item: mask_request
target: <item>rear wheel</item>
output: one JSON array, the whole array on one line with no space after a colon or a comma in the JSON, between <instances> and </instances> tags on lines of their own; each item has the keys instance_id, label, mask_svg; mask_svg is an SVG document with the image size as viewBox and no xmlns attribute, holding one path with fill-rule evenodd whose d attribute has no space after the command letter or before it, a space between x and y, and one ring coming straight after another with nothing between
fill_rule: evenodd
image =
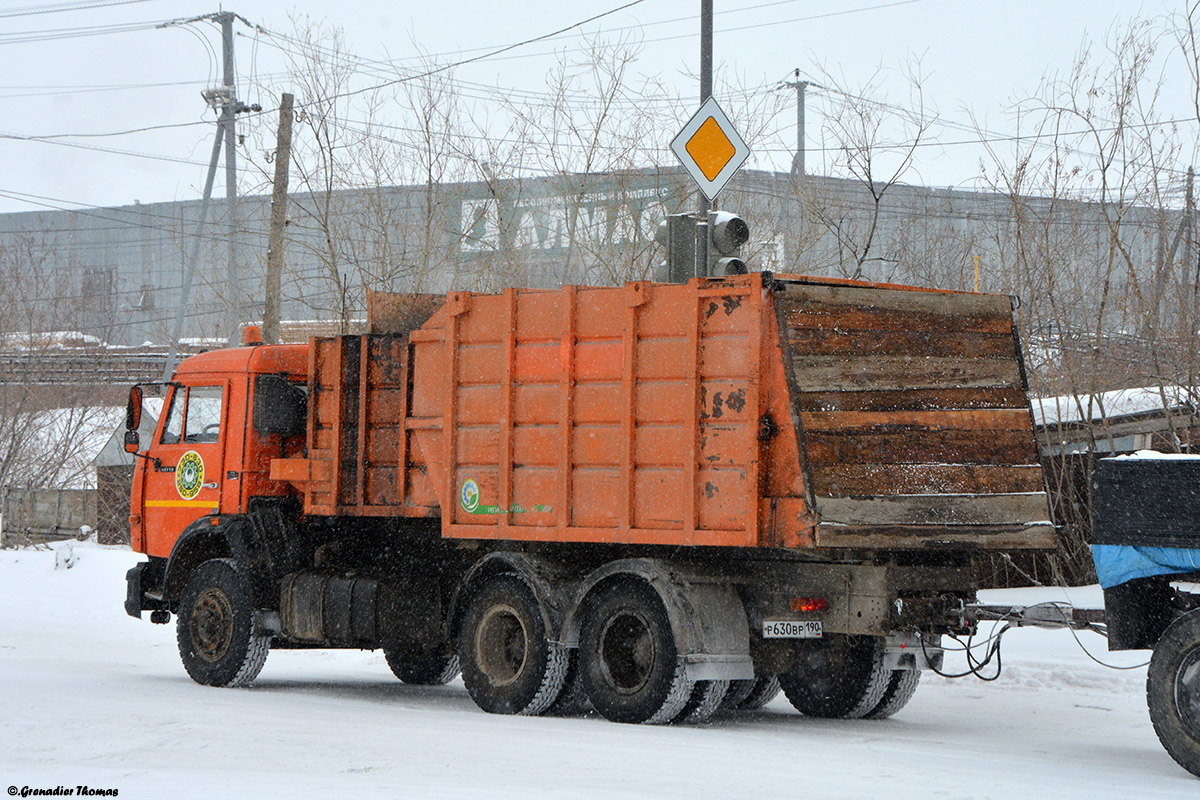
<instances>
[{"instance_id":1,"label":"rear wheel","mask_svg":"<svg viewBox=\"0 0 1200 800\"><path fill-rule=\"evenodd\" d=\"M759 710L776 697L781 691L779 680L777 676L770 676L751 679L731 681L729 689L721 703L721 709L725 711L750 711Z\"/></svg>"},{"instance_id":2,"label":"rear wheel","mask_svg":"<svg viewBox=\"0 0 1200 800\"><path fill-rule=\"evenodd\" d=\"M722 705L722 701L728 690L730 682L726 680L702 680L696 682L687 703L673 721L674 723L695 724L704 722L711 718Z\"/></svg>"},{"instance_id":3,"label":"rear wheel","mask_svg":"<svg viewBox=\"0 0 1200 800\"><path fill-rule=\"evenodd\" d=\"M853 719L862 718L878 708L883 701L891 680L891 671L884 668L884 644L881 638L865 636L832 635L807 642L791 668L779 676L782 689L794 707L803 714L815 717Z\"/></svg>"},{"instance_id":4,"label":"rear wheel","mask_svg":"<svg viewBox=\"0 0 1200 800\"><path fill-rule=\"evenodd\" d=\"M655 591L642 581L626 580L604 586L590 605L583 622L580 641L584 685L593 706L604 718L617 722L662 724L677 718L692 695L694 682L687 679L684 667L678 663L676 646L665 607Z\"/></svg>"},{"instance_id":5,"label":"rear wheel","mask_svg":"<svg viewBox=\"0 0 1200 800\"><path fill-rule=\"evenodd\" d=\"M394 675L405 684L427 686L446 685L460 673L460 666L457 654L447 655L438 651L414 654L401 652L385 646L384 653L387 664Z\"/></svg>"},{"instance_id":6,"label":"rear wheel","mask_svg":"<svg viewBox=\"0 0 1200 800\"><path fill-rule=\"evenodd\" d=\"M489 713L535 715L542 713L552 704L562 690L566 675L569 651L552 645L547 638L544 621L536 597L526 583L515 575L505 574L491 578L473 596L460 628L458 649L464 684L478 706Z\"/></svg>"},{"instance_id":7,"label":"rear wheel","mask_svg":"<svg viewBox=\"0 0 1200 800\"><path fill-rule=\"evenodd\" d=\"M1159 740L1174 760L1192 774L1200 776L1200 609L1183 615L1169 625L1154 648L1147 679L1147 701L1152 722Z\"/></svg>"},{"instance_id":8,"label":"rear wheel","mask_svg":"<svg viewBox=\"0 0 1200 800\"><path fill-rule=\"evenodd\" d=\"M183 591L177 613L177 642L181 660L189 676L198 683L214 686L242 686L250 684L263 668L269 648L269 637L255 632L253 604L248 576L231 559L214 559L202 563L189 575Z\"/></svg>"},{"instance_id":9,"label":"rear wheel","mask_svg":"<svg viewBox=\"0 0 1200 800\"><path fill-rule=\"evenodd\" d=\"M914 694L919 683L921 672L916 669L901 669L892 671L883 697L875 708L863 716L867 719L885 719L895 714L905 707Z\"/></svg>"},{"instance_id":10,"label":"rear wheel","mask_svg":"<svg viewBox=\"0 0 1200 800\"><path fill-rule=\"evenodd\" d=\"M580 655L577 648L569 651L568 664L564 681L564 686L558 697L544 713L548 715L561 716L575 716L587 713L591 708L583 681Z\"/></svg>"},{"instance_id":11,"label":"rear wheel","mask_svg":"<svg viewBox=\"0 0 1200 800\"><path fill-rule=\"evenodd\" d=\"M778 676L769 677L760 677L748 682L749 688L732 709L740 711L748 711L759 710L780 694L781 688Z\"/></svg>"}]
</instances>

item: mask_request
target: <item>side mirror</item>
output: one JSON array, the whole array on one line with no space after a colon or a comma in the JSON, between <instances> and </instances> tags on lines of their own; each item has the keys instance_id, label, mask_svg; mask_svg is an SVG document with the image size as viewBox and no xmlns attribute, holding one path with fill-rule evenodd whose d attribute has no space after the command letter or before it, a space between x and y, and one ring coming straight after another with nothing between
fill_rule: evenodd
<instances>
[{"instance_id":1,"label":"side mirror","mask_svg":"<svg viewBox=\"0 0 1200 800\"><path fill-rule=\"evenodd\" d=\"M127 430L124 436L124 450L128 453L137 455L140 443L138 430Z\"/></svg>"},{"instance_id":2,"label":"side mirror","mask_svg":"<svg viewBox=\"0 0 1200 800\"><path fill-rule=\"evenodd\" d=\"M136 432L140 425L143 401L143 392L140 386L133 386L130 390L129 398L126 413L125 426L128 431ZM128 450L129 446L129 440L127 435L126 440L126 451L133 452ZM136 434L135 436L135 446L136 444Z\"/></svg>"},{"instance_id":3,"label":"side mirror","mask_svg":"<svg viewBox=\"0 0 1200 800\"><path fill-rule=\"evenodd\" d=\"M268 374L256 376L254 387L253 412L253 429L261 434L280 434L285 437L303 434L306 428L307 406L307 397L304 390L279 375Z\"/></svg>"}]
</instances>

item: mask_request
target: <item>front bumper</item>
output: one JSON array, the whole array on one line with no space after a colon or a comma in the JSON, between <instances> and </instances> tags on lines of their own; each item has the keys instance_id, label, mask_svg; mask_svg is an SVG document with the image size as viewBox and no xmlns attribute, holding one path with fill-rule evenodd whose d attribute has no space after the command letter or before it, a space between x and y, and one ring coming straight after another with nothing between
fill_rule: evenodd
<instances>
[{"instance_id":1,"label":"front bumper","mask_svg":"<svg viewBox=\"0 0 1200 800\"><path fill-rule=\"evenodd\" d=\"M126 573L126 596L124 607L128 615L140 619L142 610L156 611L169 609L162 597L162 565L156 558L150 561L137 564Z\"/></svg>"}]
</instances>

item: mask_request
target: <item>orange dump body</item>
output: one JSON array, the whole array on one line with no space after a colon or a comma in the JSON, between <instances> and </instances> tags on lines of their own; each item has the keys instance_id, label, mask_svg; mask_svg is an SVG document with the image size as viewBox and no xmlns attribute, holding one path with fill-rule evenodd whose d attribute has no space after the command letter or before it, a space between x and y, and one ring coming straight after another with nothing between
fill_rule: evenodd
<instances>
[{"instance_id":1,"label":"orange dump body","mask_svg":"<svg viewBox=\"0 0 1200 800\"><path fill-rule=\"evenodd\" d=\"M1009 298L754 274L678 284L633 283L617 288L510 289L496 295L453 293L415 316L401 296L376 297L372 308L405 307L405 314L376 314L371 335L315 340L310 348L309 459L274 462L272 476L303 484L307 514L441 517L443 535L452 538L783 548L1046 547L1052 536Z\"/></svg>"}]
</instances>

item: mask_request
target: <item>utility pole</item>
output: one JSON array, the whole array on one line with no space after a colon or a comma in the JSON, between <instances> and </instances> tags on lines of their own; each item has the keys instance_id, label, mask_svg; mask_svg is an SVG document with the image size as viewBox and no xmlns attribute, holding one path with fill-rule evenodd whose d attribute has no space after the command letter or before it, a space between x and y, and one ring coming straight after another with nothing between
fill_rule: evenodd
<instances>
[{"instance_id":1,"label":"utility pole","mask_svg":"<svg viewBox=\"0 0 1200 800\"><path fill-rule=\"evenodd\" d=\"M700 101L701 105L712 96L713 2L709 0L701 0ZM708 225L708 215L712 206L703 192L699 192L698 209L698 223L696 227L696 245L695 276L700 277L707 275Z\"/></svg>"},{"instance_id":2,"label":"utility pole","mask_svg":"<svg viewBox=\"0 0 1200 800\"><path fill-rule=\"evenodd\" d=\"M236 253L237 189L235 115L239 109L236 98L233 50L233 26L234 15L230 12L223 12L215 15L221 26L223 47L223 82L224 102L221 109L220 124L224 130L225 144L225 175L227 207L228 257L226 276L226 318L224 328L231 345L236 344L238 318Z\"/></svg>"},{"instance_id":3,"label":"utility pole","mask_svg":"<svg viewBox=\"0 0 1200 800\"><path fill-rule=\"evenodd\" d=\"M784 81L783 86L795 88L797 97L797 140L796 151L793 161L792 171L794 175L801 176L806 175L805 162L805 92L811 82L799 80L800 72L798 68L794 70L795 81Z\"/></svg>"},{"instance_id":4,"label":"utility pole","mask_svg":"<svg viewBox=\"0 0 1200 800\"><path fill-rule=\"evenodd\" d=\"M169 353L165 362L162 377L164 383L169 381L174 371L183 324L189 301L201 241L204 237L204 232L222 141L222 129L218 127L214 141L210 162L202 197L196 232L191 241L181 289L181 294L171 337Z\"/></svg>"},{"instance_id":5,"label":"utility pole","mask_svg":"<svg viewBox=\"0 0 1200 800\"><path fill-rule=\"evenodd\" d=\"M272 195L263 319L263 339L266 344L278 344L280 339L280 306L281 276L283 264L284 231L286 224L287 197L293 117L293 95L285 92L281 98L273 190Z\"/></svg>"},{"instance_id":6,"label":"utility pole","mask_svg":"<svg viewBox=\"0 0 1200 800\"><path fill-rule=\"evenodd\" d=\"M187 25L198 22L213 22L221 24L223 45L223 85L205 90L202 94L207 104L219 110L218 124L204 189L196 232L193 236L183 279L180 299L172 332L168 357L164 365L163 380L168 381L174 369L198 258L200 241L205 237L204 227L206 223L213 185L223 142L226 150L226 193L229 209L227 233L229 253L226 280L226 313L222 324L226 333L231 339L236 337L236 309L234 305L236 273L235 265L236 245L235 239L236 181L236 136L234 121L236 114L248 111L262 111L258 104L247 106L236 99L234 88L233 37L232 23L236 19L253 28L246 19L232 12L221 12L165 23L159 26Z\"/></svg>"}]
</instances>

